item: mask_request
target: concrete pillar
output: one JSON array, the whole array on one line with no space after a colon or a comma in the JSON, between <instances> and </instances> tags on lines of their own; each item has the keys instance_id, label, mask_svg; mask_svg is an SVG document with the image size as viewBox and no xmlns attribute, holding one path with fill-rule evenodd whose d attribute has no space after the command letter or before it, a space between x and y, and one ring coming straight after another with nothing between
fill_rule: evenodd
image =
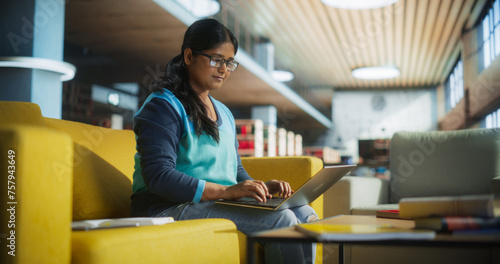
<instances>
[{"instance_id":1,"label":"concrete pillar","mask_svg":"<svg viewBox=\"0 0 500 264\"><path fill-rule=\"evenodd\" d=\"M41 108L42 114L47 117L62 118L62 73L66 70L75 72L73 66L63 62L65 0L1 0L0 5L0 19L1 23L0 32L0 77L0 100L7 101L21 101L37 103Z\"/></svg>"}]
</instances>

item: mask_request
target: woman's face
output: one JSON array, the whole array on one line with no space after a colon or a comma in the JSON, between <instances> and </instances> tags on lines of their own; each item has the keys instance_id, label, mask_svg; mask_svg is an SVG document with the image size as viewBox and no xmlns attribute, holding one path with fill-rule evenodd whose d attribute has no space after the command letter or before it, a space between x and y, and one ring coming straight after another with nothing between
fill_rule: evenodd
<instances>
[{"instance_id":1,"label":"woman's face","mask_svg":"<svg viewBox=\"0 0 500 264\"><path fill-rule=\"evenodd\" d=\"M184 59L187 67L190 83L194 90L201 94L202 93L217 89L221 87L225 80L229 77L230 73L227 69L227 65L225 63L219 68L212 67L210 64L210 58L202 55L193 53L192 49L186 49L184 53ZM199 51L211 56L223 58L225 60L234 60L234 45L230 42L226 42L214 49Z\"/></svg>"}]
</instances>

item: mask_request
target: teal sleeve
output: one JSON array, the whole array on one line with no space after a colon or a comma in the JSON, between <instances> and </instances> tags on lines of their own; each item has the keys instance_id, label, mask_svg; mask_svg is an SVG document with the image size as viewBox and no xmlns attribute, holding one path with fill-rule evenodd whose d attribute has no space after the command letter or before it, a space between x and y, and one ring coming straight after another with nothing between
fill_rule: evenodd
<instances>
[{"instance_id":1,"label":"teal sleeve","mask_svg":"<svg viewBox=\"0 0 500 264\"><path fill-rule=\"evenodd\" d=\"M202 197L204 190L206 182L205 180L199 180L195 195L192 202L195 203L199 203Z\"/></svg>"}]
</instances>

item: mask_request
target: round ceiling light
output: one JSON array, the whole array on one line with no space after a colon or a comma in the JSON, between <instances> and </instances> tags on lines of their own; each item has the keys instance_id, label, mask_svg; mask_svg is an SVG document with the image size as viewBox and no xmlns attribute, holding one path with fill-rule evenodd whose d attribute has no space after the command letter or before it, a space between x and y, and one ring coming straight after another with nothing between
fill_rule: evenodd
<instances>
[{"instance_id":1,"label":"round ceiling light","mask_svg":"<svg viewBox=\"0 0 500 264\"><path fill-rule=\"evenodd\" d=\"M400 70L397 68L393 66L377 66L373 67L363 67L352 70L352 73L351 73L354 78L361 79L366 79L370 80L379 79L388 79L398 77L400 74Z\"/></svg>"},{"instance_id":2,"label":"round ceiling light","mask_svg":"<svg viewBox=\"0 0 500 264\"><path fill-rule=\"evenodd\" d=\"M215 0L177 0L179 3L196 17L198 18L207 17L211 16L219 12L220 8L220 3Z\"/></svg>"},{"instance_id":3,"label":"round ceiling light","mask_svg":"<svg viewBox=\"0 0 500 264\"><path fill-rule=\"evenodd\" d=\"M383 7L394 4L395 3L399 1L400 0L352 0L348 1L342 0L322 0L323 3L329 6L330 6L341 9L370 9Z\"/></svg>"},{"instance_id":4,"label":"round ceiling light","mask_svg":"<svg viewBox=\"0 0 500 264\"><path fill-rule=\"evenodd\" d=\"M74 78L76 70L75 66L66 62L49 59L44 58L32 57L0 57L0 67L26 68L29 69L43 70L57 73L61 74L60 79L63 82L71 80Z\"/></svg>"},{"instance_id":5,"label":"round ceiling light","mask_svg":"<svg viewBox=\"0 0 500 264\"><path fill-rule=\"evenodd\" d=\"M292 72L279 70L275 70L271 72L271 75L273 79L279 82L286 82L290 81L294 79L294 75Z\"/></svg>"}]
</instances>

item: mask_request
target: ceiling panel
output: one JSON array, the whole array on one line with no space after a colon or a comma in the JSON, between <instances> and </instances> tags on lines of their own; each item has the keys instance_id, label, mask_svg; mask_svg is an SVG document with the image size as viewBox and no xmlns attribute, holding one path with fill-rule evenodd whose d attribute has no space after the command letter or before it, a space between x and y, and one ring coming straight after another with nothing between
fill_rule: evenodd
<instances>
[{"instance_id":1,"label":"ceiling panel","mask_svg":"<svg viewBox=\"0 0 500 264\"><path fill-rule=\"evenodd\" d=\"M335 89L412 89L439 85L443 82L460 52L460 37L463 30L473 26L487 0L402 0L388 7L366 10L344 10L327 6L319 0L220 0L224 10L229 10L254 34L270 39L276 47L275 54L281 65L291 70L310 89L314 89L322 104L331 104L331 91ZM106 57L110 60L70 57L69 61L76 64L79 69L77 73L97 76L106 82L137 81L141 82L154 73L159 73L170 59L179 53L183 34L188 27L151 0L72 0L66 4L66 40L87 50L94 55ZM275 104L279 111L295 117L303 127L323 127L304 112L267 84L242 67L229 80L222 89L213 94L229 105L251 106L257 104ZM387 80L358 80L351 77L351 70L359 66L396 65L401 71L401 77ZM85 61L94 61L94 64L84 64ZM100 60L106 63L95 66Z\"/></svg>"},{"instance_id":2,"label":"ceiling panel","mask_svg":"<svg viewBox=\"0 0 500 264\"><path fill-rule=\"evenodd\" d=\"M286 66L312 86L325 85L340 89L393 88L413 88L435 86L442 82L448 73L446 66L456 59L461 32L471 13L476 12L484 6L484 1L470 0L402 0L388 7L366 10L344 10L327 6L319 0L244 0L233 10L253 31L262 36L270 38L277 48L277 57ZM350 71L359 66L396 65L401 71L401 77L389 80L357 80L351 77ZM220 0L224 2L233 2L236 0Z\"/></svg>"}]
</instances>

